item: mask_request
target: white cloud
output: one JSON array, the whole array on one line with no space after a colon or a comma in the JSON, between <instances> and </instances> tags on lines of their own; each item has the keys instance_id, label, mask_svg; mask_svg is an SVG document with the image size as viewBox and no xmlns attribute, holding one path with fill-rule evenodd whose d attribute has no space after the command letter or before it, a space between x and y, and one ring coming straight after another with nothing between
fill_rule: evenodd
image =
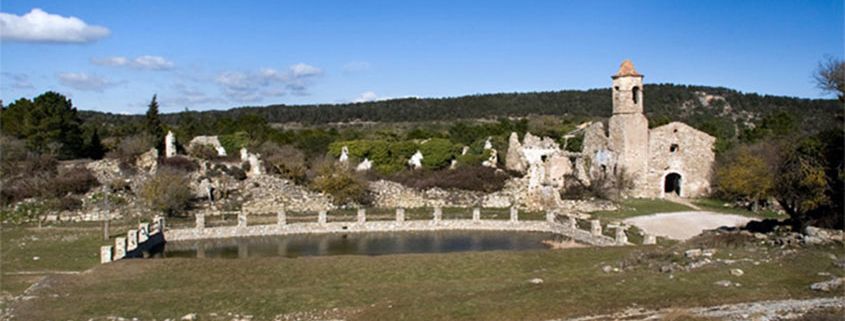
<instances>
[{"instance_id":1,"label":"white cloud","mask_svg":"<svg viewBox=\"0 0 845 321\"><path fill-rule=\"evenodd\" d=\"M184 84L178 83L172 86L177 95L173 98L164 98L162 104L165 105L178 105L174 107L189 107L200 104L219 103L224 102L224 99L210 96L200 89L195 87L190 87Z\"/></svg>"},{"instance_id":2,"label":"white cloud","mask_svg":"<svg viewBox=\"0 0 845 321\"><path fill-rule=\"evenodd\" d=\"M359 72L368 71L371 67L370 63L366 62L358 61L354 61L356 62L350 62L344 65L343 67L343 71L347 73L354 73Z\"/></svg>"},{"instance_id":3,"label":"white cloud","mask_svg":"<svg viewBox=\"0 0 845 321\"><path fill-rule=\"evenodd\" d=\"M68 72L70 73L62 73L58 75L59 82L63 85L77 90L101 92L107 88L118 84L121 82L112 81L100 76L93 75L89 75L83 72L77 73Z\"/></svg>"},{"instance_id":4,"label":"white cloud","mask_svg":"<svg viewBox=\"0 0 845 321\"><path fill-rule=\"evenodd\" d=\"M124 66L128 64L129 60L125 57L115 56L116 57L98 58L92 58L91 61L92 63L97 65L112 66Z\"/></svg>"},{"instance_id":5,"label":"white cloud","mask_svg":"<svg viewBox=\"0 0 845 321\"><path fill-rule=\"evenodd\" d=\"M375 101L379 99L378 95L375 92L371 91L367 91L362 93L352 101L356 103L369 102Z\"/></svg>"},{"instance_id":6,"label":"white cloud","mask_svg":"<svg viewBox=\"0 0 845 321\"><path fill-rule=\"evenodd\" d=\"M174 65L171 61L159 56L153 56L146 55L135 58L133 62L133 66L137 68L143 69L158 70L164 70L172 68Z\"/></svg>"},{"instance_id":7,"label":"white cloud","mask_svg":"<svg viewBox=\"0 0 845 321\"><path fill-rule=\"evenodd\" d=\"M174 63L161 56L144 55L131 59L121 56L117 56L102 58L92 58L90 62L96 65L120 67L128 67L136 69L149 70L167 70L174 67Z\"/></svg>"},{"instance_id":8,"label":"white cloud","mask_svg":"<svg viewBox=\"0 0 845 321\"><path fill-rule=\"evenodd\" d=\"M267 97L276 97L288 94L301 95L307 95L307 89L313 84L313 80L324 73L321 69L304 63L300 63L291 66L284 72L271 68L264 68L254 72L244 72L236 71L224 72L218 75L215 80L222 88L225 95L231 100L238 102L257 102Z\"/></svg>"},{"instance_id":9,"label":"white cloud","mask_svg":"<svg viewBox=\"0 0 845 321\"><path fill-rule=\"evenodd\" d=\"M66 17L48 13L38 8L34 8L28 13L22 16L0 12L0 39L5 41L38 42L81 43L96 41L109 35L110 31L106 27L89 25L81 19L74 17Z\"/></svg>"},{"instance_id":10,"label":"white cloud","mask_svg":"<svg viewBox=\"0 0 845 321\"><path fill-rule=\"evenodd\" d=\"M289 67L290 72L290 76L294 78L299 78L315 76L322 74L322 70L316 67L306 64L302 63L298 63Z\"/></svg>"},{"instance_id":11,"label":"white cloud","mask_svg":"<svg viewBox=\"0 0 845 321\"><path fill-rule=\"evenodd\" d=\"M2 82L2 88L27 89L33 89L34 86L29 79L29 76L26 74L18 73L2 72L2 76L7 80Z\"/></svg>"}]
</instances>

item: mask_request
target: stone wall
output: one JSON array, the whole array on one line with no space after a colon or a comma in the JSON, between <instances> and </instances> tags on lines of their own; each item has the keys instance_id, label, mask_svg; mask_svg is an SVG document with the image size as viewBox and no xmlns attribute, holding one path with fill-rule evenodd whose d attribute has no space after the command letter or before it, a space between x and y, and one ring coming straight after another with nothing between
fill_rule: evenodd
<instances>
[{"instance_id":1,"label":"stone wall","mask_svg":"<svg viewBox=\"0 0 845 321\"><path fill-rule=\"evenodd\" d=\"M649 170L646 177L647 184L642 185L644 189L637 191L642 195L648 197L663 197L665 176L671 173L681 174L681 197L698 197L705 196L710 193L711 179L715 157L713 149L715 138L707 134L680 122L673 122L666 125L655 128L650 131L649 152Z\"/></svg>"},{"instance_id":2,"label":"stone wall","mask_svg":"<svg viewBox=\"0 0 845 321\"><path fill-rule=\"evenodd\" d=\"M484 220L479 217L480 209L474 209L473 219L443 220L436 215L436 210L432 212L432 218L428 220L405 220L403 215L397 214L396 220L388 221L366 221L365 212L359 212L359 217L353 222L327 222L323 216L316 222L286 224L285 215L279 213L277 224L255 225L248 225L248 215L239 215L238 225L207 228L198 216L196 228L169 230L166 234L167 240L173 242L194 240L257 236L327 233L348 233L416 231L463 230L546 232L562 235L581 243L598 246L607 246L628 245L627 238L623 230L615 239L602 235L600 224L597 233L594 225L591 231L581 230L573 223L574 217L565 218L553 212L547 212L547 221L522 221L518 219L518 213L513 212L511 220ZM558 219L564 220L565 224L558 223Z\"/></svg>"}]
</instances>

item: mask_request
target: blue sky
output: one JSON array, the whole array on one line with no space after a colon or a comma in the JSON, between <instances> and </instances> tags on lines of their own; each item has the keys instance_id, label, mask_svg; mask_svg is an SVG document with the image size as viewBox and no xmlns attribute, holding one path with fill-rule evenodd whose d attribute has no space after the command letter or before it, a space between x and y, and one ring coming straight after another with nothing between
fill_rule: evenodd
<instances>
[{"instance_id":1,"label":"blue sky","mask_svg":"<svg viewBox=\"0 0 845 321\"><path fill-rule=\"evenodd\" d=\"M749 92L814 98L825 97L813 84L811 74L825 54L842 58L845 27L843 1L405 1L35 1L3 0L1 4L0 97L6 103L54 89L71 97L78 108L123 113L143 113L152 95L157 93L163 111L220 109L246 105L332 103L413 96L438 97L483 93L537 91L607 87L611 76L623 59L632 59L647 83L673 83L723 86Z\"/></svg>"}]
</instances>

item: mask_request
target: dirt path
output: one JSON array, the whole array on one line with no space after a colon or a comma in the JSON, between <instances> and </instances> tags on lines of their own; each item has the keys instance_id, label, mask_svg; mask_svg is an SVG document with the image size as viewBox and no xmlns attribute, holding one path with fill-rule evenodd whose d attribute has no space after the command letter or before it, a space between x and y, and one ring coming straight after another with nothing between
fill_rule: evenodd
<instances>
[{"instance_id":1,"label":"dirt path","mask_svg":"<svg viewBox=\"0 0 845 321\"><path fill-rule=\"evenodd\" d=\"M743 216L702 211L688 211L686 212L660 213L651 215L635 217L626 219L623 222L627 224L636 226L647 233L672 239L681 240L685 240L699 234L705 230L714 229L723 226L743 226L752 219Z\"/></svg>"}]
</instances>

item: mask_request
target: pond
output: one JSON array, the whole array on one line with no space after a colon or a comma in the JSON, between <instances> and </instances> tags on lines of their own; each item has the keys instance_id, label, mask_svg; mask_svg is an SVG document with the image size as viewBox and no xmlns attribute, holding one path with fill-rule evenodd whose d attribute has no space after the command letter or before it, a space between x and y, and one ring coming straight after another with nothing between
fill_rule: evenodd
<instances>
[{"instance_id":1,"label":"pond","mask_svg":"<svg viewBox=\"0 0 845 321\"><path fill-rule=\"evenodd\" d=\"M380 255L410 253L439 253L471 251L520 250L538 250L550 248L543 241L551 240L562 241L564 237L550 233L530 232L470 231L432 231L430 232L383 232L336 234L315 234L219 239L171 242L166 244L164 257L199 257L222 258L271 257L286 257L344 255Z\"/></svg>"}]
</instances>

